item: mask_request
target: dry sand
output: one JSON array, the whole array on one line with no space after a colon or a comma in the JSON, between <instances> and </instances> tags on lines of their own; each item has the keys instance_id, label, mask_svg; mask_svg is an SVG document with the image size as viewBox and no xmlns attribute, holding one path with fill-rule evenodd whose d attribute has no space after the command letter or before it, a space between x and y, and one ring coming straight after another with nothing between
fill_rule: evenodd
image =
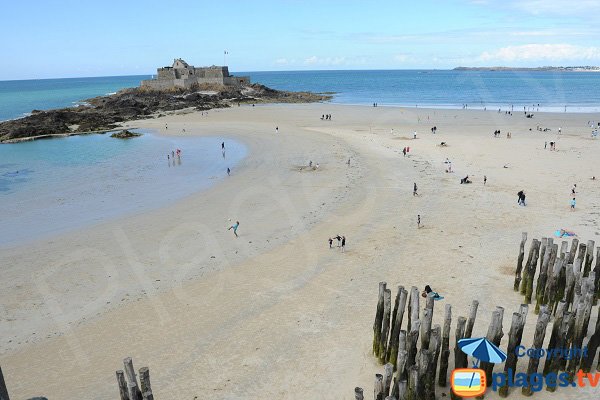
<instances>
[{"instance_id":1,"label":"dry sand","mask_svg":"<svg viewBox=\"0 0 600 400\"><path fill-rule=\"evenodd\" d=\"M574 230L582 240L599 240L600 182L589 179L595 174L600 180L600 140L591 140L586 122L599 117L582 114L536 114L534 119L482 111L413 109L317 104L245 107L169 116L128 125L154 129L161 134L195 136L208 135L240 140L249 147L249 155L228 177L211 189L161 209L116 220L46 240L4 250L0 254L0 362L12 397L19 399L41 394L54 399L113 399L119 396L114 375L124 357L133 356L135 367L149 366L156 399L351 399L356 385L371 393L374 373L382 370L371 355L372 328L379 281L386 280L389 287L429 284L446 298L437 304L433 322L442 323L443 303L452 304L454 319L466 314L472 298L481 301L474 336L485 335L492 310L499 304L505 308L503 348L506 344L511 315L523 299L511 290L521 232L526 230L531 238L549 236L560 227ZM598 398L598 389L538 393L535 398ZM347 236L347 252L328 248L327 239L337 234ZM530 344L536 316L530 313L523 343ZM577 211L569 210L570 190L577 183ZM518 207L516 194L521 188L527 192L528 207ZM237 240L227 228L235 220L241 221ZM544 141L557 140L557 151L544 150ZM452 161L455 174L444 173L446 157ZM319 165L319 170L300 169L311 160ZM458 184L467 173L474 182L470 185ZM320 121L321 114L332 113L333 121ZM411 195L414 181L418 184L420 197ZM537 125L553 129L548 133L536 132ZM401 155L404 146L410 146L409 158ZM491 135L497 128L503 133L500 139ZM417 213L425 226L416 228Z\"/></svg>"}]
</instances>

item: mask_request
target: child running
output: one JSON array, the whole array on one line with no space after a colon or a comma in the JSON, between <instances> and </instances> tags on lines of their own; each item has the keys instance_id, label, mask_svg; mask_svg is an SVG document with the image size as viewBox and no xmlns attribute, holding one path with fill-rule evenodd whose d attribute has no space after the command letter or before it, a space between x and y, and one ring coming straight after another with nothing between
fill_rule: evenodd
<instances>
[{"instance_id":1,"label":"child running","mask_svg":"<svg viewBox=\"0 0 600 400\"><path fill-rule=\"evenodd\" d=\"M233 229L234 235L235 233L236 239L238 237L237 230L239 226L239 221L236 221L236 223L228 228L228 230L229 230Z\"/></svg>"}]
</instances>

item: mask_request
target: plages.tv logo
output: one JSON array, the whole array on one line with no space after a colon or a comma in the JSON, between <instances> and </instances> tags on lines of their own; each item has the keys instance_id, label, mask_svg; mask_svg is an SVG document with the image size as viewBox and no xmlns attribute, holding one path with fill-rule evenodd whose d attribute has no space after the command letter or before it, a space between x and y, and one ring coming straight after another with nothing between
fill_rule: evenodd
<instances>
[{"instance_id":1,"label":"plages.tv logo","mask_svg":"<svg viewBox=\"0 0 600 400\"><path fill-rule=\"evenodd\" d=\"M465 398L481 396L487 389L486 375L483 370L478 368L479 362L483 361L491 363L500 363L506 361L507 355L495 345L485 338L468 338L459 340L458 344L460 348L465 354L470 355L476 359L473 368L467 368L455 369L452 373L450 382L452 390L456 395Z\"/></svg>"}]
</instances>

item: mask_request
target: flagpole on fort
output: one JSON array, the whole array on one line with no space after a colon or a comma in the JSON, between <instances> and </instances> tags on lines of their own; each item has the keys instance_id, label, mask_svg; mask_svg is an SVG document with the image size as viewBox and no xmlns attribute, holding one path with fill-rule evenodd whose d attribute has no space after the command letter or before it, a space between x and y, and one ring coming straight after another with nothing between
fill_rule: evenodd
<instances>
[{"instance_id":1,"label":"flagpole on fort","mask_svg":"<svg viewBox=\"0 0 600 400\"><path fill-rule=\"evenodd\" d=\"M228 65L226 63L226 56L228 53L225 49L224 52L224 62L223 66L224 66Z\"/></svg>"}]
</instances>

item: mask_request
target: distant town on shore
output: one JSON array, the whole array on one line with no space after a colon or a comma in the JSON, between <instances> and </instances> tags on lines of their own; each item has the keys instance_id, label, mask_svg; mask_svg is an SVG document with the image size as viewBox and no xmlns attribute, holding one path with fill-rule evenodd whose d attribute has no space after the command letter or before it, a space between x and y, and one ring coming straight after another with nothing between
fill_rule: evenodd
<instances>
[{"instance_id":1,"label":"distant town on shore","mask_svg":"<svg viewBox=\"0 0 600 400\"><path fill-rule=\"evenodd\" d=\"M507 67L503 66L487 67L467 67L461 66L453 69L459 71L562 71L585 72L600 72L600 66L554 66L532 67Z\"/></svg>"}]
</instances>

